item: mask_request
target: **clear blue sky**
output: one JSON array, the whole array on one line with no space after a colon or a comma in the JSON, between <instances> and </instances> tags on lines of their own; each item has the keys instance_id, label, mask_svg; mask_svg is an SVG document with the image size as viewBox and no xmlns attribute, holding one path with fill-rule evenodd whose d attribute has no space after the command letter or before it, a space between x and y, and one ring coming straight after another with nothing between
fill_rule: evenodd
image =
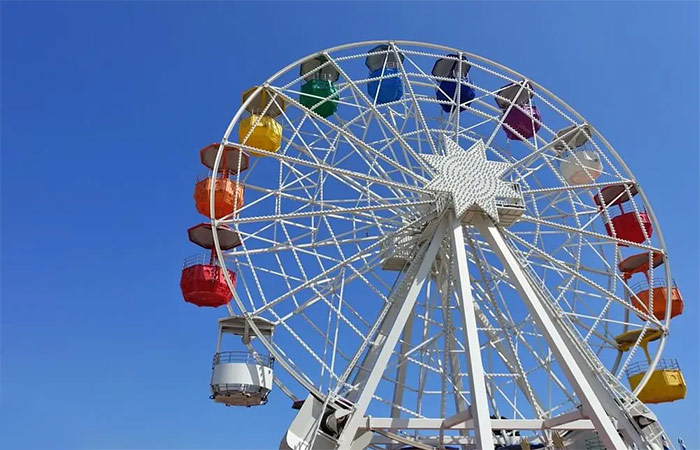
<instances>
[{"instance_id":1,"label":"clear blue sky","mask_svg":"<svg viewBox=\"0 0 700 450\"><path fill-rule=\"evenodd\" d=\"M614 145L641 182L662 224L675 275L686 300L685 314L674 320L666 356L679 358L689 386L687 400L654 408L672 437L683 436L691 448L699 448L698 246L699 7L697 2L398 3L254 3L82 2L68 3L2 2L1 108L2 126L2 370L0 382L0 448L275 448L294 414L285 396L276 390L266 408L227 409L207 399L217 311L198 310L182 302L178 284L182 259L196 251L186 238L186 228L200 220L192 204L194 176L202 172L196 151L205 144L219 140L240 101L240 93L297 58L326 47L351 41L389 38L436 42L481 54L526 74L559 95L591 121Z\"/></svg>"}]
</instances>

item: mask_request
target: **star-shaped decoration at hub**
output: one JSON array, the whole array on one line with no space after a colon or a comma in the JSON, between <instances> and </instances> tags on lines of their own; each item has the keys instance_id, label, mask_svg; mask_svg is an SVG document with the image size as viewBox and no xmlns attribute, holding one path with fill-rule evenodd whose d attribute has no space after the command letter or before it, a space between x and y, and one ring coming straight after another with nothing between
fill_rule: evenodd
<instances>
[{"instance_id":1,"label":"star-shaped decoration at hub","mask_svg":"<svg viewBox=\"0 0 700 450\"><path fill-rule=\"evenodd\" d=\"M514 192L509 183L502 181L500 177L510 167L510 163L504 162L491 161L486 158L486 146L482 140L478 141L465 151L456 143L448 138L444 139L446 155L421 155L424 161L433 167L437 172L436 176L426 185L425 189L433 192L451 194L454 208L457 217L462 218L468 210L480 210L489 215L498 224L498 211L496 201L497 197L512 197Z\"/></svg>"}]
</instances>

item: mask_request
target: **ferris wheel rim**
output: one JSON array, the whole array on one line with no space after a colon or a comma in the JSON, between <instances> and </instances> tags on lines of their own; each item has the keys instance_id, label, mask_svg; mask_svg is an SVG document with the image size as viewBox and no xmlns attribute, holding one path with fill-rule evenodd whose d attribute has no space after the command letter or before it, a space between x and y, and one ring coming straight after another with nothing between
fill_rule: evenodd
<instances>
[{"instance_id":1,"label":"ferris wheel rim","mask_svg":"<svg viewBox=\"0 0 700 450\"><path fill-rule=\"evenodd\" d=\"M212 172L216 173L220 165L224 147L235 126L239 122L244 111L255 95L282 75L302 62L317 55L325 54L358 47L390 42L399 45L408 45L444 51L453 51L492 65L515 76L527 79L542 92L558 102L558 106L564 106L569 112L583 123L591 124L569 105L537 82L509 68L491 60L472 53L441 45L413 41L393 40L372 40L345 44L312 53L286 66L269 78L257 88L239 108L232 119L219 146ZM660 246L664 253L666 267L665 268L667 280L671 280L671 273L665 243L660 227L650 203L633 174L618 153L598 130L595 126L591 126L594 134L604 144L607 151L614 156L615 160L637 186L643 203L646 207L657 236ZM666 341L667 333L664 333L650 368L646 375L647 380L661 357ZM217 234L213 233L214 244L216 252L218 258L223 261L224 255L219 242ZM211 220L212 226L217 225L221 220L214 217L214 198L212 193L210 200ZM664 322L665 331L669 328L670 318L670 308L667 307ZM235 299L242 311L247 311L233 289ZM270 343L263 344L275 355L274 346ZM232 289L232 283L227 273L224 270L224 276ZM258 334L255 324L250 327ZM670 295L666 300L669 307ZM643 382L637 390L638 392L643 386ZM281 356L280 361L285 360ZM262 343L266 340L261 338Z\"/></svg>"}]
</instances>

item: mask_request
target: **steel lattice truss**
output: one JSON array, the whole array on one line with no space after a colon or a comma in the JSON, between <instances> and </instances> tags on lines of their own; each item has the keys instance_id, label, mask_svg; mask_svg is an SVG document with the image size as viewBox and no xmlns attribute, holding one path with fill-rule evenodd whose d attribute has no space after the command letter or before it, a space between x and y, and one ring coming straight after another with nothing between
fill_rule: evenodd
<instances>
[{"instance_id":1,"label":"steel lattice truss","mask_svg":"<svg viewBox=\"0 0 700 450\"><path fill-rule=\"evenodd\" d=\"M532 80L533 102L541 110L541 128L532 140L507 141L502 129L504 115L494 101L500 87L525 80L521 74L472 54L426 44L391 43L386 52L404 56L398 67L405 91L400 100L379 105L367 92L368 74L363 60L374 43L353 44L322 52L338 73L338 113L326 119L299 104L301 77L295 62L265 82L274 104L287 106L277 119L283 128L281 149L264 157L251 157L251 167L237 176L245 186L245 204L236 216L214 221L234 228L243 238L241 247L220 253L228 268L238 273L232 312L267 318L275 323L275 340L257 339L252 346L272 353L277 361L276 383L290 398L305 398L309 391L322 403L356 405L373 370L371 352L379 348L407 278L415 275L431 241L450 211L450 197L435 195L424 187L437 175L420 155L444 155L446 139L465 149L482 140L488 159L509 164L501 179L519 185L526 210L513 226L497 228L519 267L559 328L580 365L595 373L609 396L619 400L621 415L641 406L623 384L626 367L639 355L637 346L622 354L613 337L631 329L668 328L668 323L632 306L633 293L616 267L625 253L665 252L653 214L642 192L625 206L651 216L655 234L638 244L611 237L603 226L612 209L598 208L592 198L607 186L636 182L613 148L593 129L589 144L601 157L603 172L594 184L567 185L559 171L561 156L551 144L560 128L585 125L584 118ZM454 248L456 240L446 231L404 326L365 409L360 427L376 430L371 445L380 448L404 438L428 445L473 444L470 373L466 334ZM553 435L572 436L592 428L562 365L492 243L472 223L462 227L472 295L488 410L495 428L520 430L495 432L495 443L552 442ZM464 112L443 113L435 94L442 79L431 74L433 63L449 53L467 56L470 65L469 78L477 98L463 106ZM406 252L404 270L383 270L386 255ZM241 108L229 126L223 142L240 145L236 125L246 112ZM671 282L667 263L648 275ZM653 360L659 360L665 335ZM575 425L556 431L557 423ZM446 428L446 418L457 424Z\"/></svg>"}]
</instances>

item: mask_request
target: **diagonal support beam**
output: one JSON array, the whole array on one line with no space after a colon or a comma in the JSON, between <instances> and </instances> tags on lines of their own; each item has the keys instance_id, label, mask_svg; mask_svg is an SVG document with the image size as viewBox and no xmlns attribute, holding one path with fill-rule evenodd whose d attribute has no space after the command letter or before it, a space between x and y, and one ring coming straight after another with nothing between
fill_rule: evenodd
<instances>
[{"instance_id":1,"label":"diagonal support beam","mask_svg":"<svg viewBox=\"0 0 700 450\"><path fill-rule=\"evenodd\" d=\"M451 428L459 424L469 421L472 417L471 413L471 409L466 409L444 420L443 425L444 428Z\"/></svg>"},{"instance_id":2,"label":"diagonal support beam","mask_svg":"<svg viewBox=\"0 0 700 450\"><path fill-rule=\"evenodd\" d=\"M471 418L471 410L469 405L463 395L464 390L462 381L460 359L458 354L455 350L456 343L455 328L453 315L450 311L450 301L452 297L452 288L450 282L450 271L452 259L443 254L442 263L439 269L442 274L438 276L440 286L439 293L441 300L441 305L443 320L443 328L445 336L445 347L448 371L451 383L453 387L453 395L455 410L468 413ZM464 437L468 436L467 430L460 430L460 434Z\"/></svg>"},{"instance_id":3,"label":"diagonal support beam","mask_svg":"<svg viewBox=\"0 0 700 450\"><path fill-rule=\"evenodd\" d=\"M387 438L400 443L406 445L410 446L410 448L425 450L435 450L435 446L425 444L391 432L380 429L371 429L376 433L386 437Z\"/></svg>"},{"instance_id":4,"label":"diagonal support beam","mask_svg":"<svg viewBox=\"0 0 700 450\"><path fill-rule=\"evenodd\" d=\"M447 220L442 218L426 250L414 276L405 281L410 282L405 298L396 298L393 320L384 322L392 325L386 335L380 333L375 340L375 347L369 350L368 356L363 363L364 368L369 370L362 386L358 386L361 391L355 403L355 407L338 438L338 450L349 450L352 446L357 431L365 419L365 413L380 381L410 314L413 309L419 294L430 273L430 269L447 232Z\"/></svg>"},{"instance_id":5,"label":"diagonal support beam","mask_svg":"<svg viewBox=\"0 0 700 450\"><path fill-rule=\"evenodd\" d=\"M463 318L463 324L467 342L465 344L467 356L471 401L471 414L473 419L477 448L484 449L490 449L494 447L490 418L484 371L482 362L475 315L474 300L472 293L462 225L455 213L451 211L450 224L455 262L453 268L455 272L454 276L455 288L459 300L458 305Z\"/></svg>"},{"instance_id":6,"label":"diagonal support beam","mask_svg":"<svg viewBox=\"0 0 700 450\"><path fill-rule=\"evenodd\" d=\"M558 416L544 420L543 424L543 428L550 429L557 427L579 420L586 419L582 412L577 410L562 414Z\"/></svg>"},{"instance_id":7,"label":"diagonal support beam","mask_svg":"<svg viewBox=\"0 0 700 450\"><path fill-rule=\"evenodd\" d=\"M396 373L396 381L392 403L391 417L398 418L401 411L398 406L403 404L403 398L407 369L407 354L410 350L410 345L413 326L415 319L415 314L412 314L408 320L403 332L398 359L398 365Z\"/></svg>"},{"instance_id":8,"label":"diagonal support beam","mask_svg":"<svg viewBox=\"0 0 700 450\"><path fill-rule=\"evenodd\" d=\"M451 294L449 280L450 265L443 271L448 276L442 276L440 281L441 285L440 290L441 301L443 320L443 327L445 334L447 355L446 355L451 382L454 387L454 395L455 411L470 411L469 406L462 394L463 391L462 378L459 374L462 372L458 353L455 350L455 327L453 323L453 316L450 312L450 302ZM443 261L443 267L447 264ZM449 258L443 258L443 260L447 260Z\"/></svg>"},{"instance_id":9,"label":"diagonal support beam","mask_svg":"<svg viewBox=\"0 0 700 450\"><path fill-rule=\"evenodd\" d=\"M560 333L557 325L547 312L543 304L519 263L505 241L501 232L488 217L479 217L472 222L500 260L509 275L511 281L515 286L520 296L528 308L541 332L547 341L558 362L582 404L585 414L591 419L605 446L610 449L624 449L626 446L620 436L581 368L577 363L572 353Z\"/></svg>"}]
</instances>

